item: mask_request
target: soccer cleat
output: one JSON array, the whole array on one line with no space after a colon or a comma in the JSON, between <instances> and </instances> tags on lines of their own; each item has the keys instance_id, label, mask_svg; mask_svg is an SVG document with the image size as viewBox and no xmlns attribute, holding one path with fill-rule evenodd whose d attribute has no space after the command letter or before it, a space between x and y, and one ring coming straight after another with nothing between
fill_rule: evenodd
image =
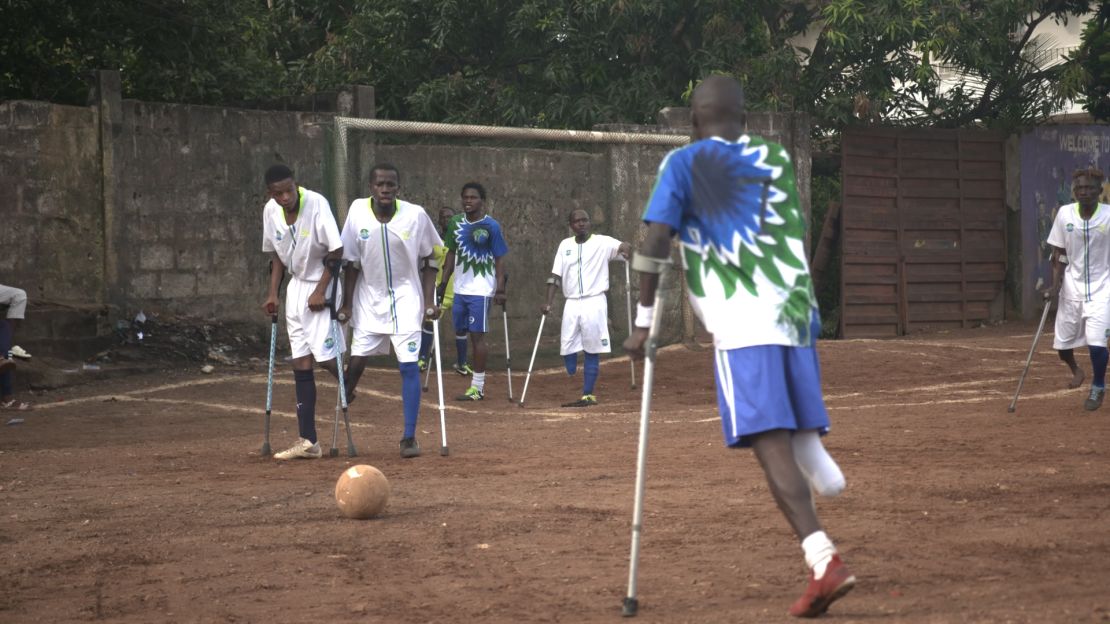
<instances>
[{"instance_id":1,"label":"soccer cleat","mask_svg":"<svg viewBox=\"0 0 1110 624\"><path fill-rule=\"evenodd\" d=\"M1096 386L1092 386L1089 397L1085 401L1084 406L1085 410L1090 411L1096 410L1101 406L1106 391L1105 388L1100 388Z\"/></svg>"},{"instance_id":2,"label":"soccer cleat","mask_svg":"<svg viewBox=\"0 0 1110 624\"><path fill-rule=\"evenodd\" d=\"M594 394L587 394L582 396L579 400L562 404L562 407L586 407L599 404Z\"/></svg>"},{"instance_id":3,"label":"soccer cleat","mask_svg":"<svg viewBox=\"0 0 1110 624\"><path fill-rule=\"evenodd\" d=\"M472 368L469 364L463 363L465 364L455 364L454 369L457 374L464 376L471 376L474 372Z\"/></svg>"},{"instance_id":4,"label":"soccer cleat","mask_svg":"<svg viewBox=\"0 0 1110 624\"><path fill-rule=\"evenodd\" d=\"M421 452L420 446L413 436L412 437L404 438L400 441L400 456L403 458L412 458L420 456Z\"/></svg>"},{"instance_id":5,"label":"soccer cleat","mask_svg":"<svg viewBox=\"0 0 1110 624\"><path fill-rule=\"evenodd\" d=\"M418 365L419 371L423 372L426 371L429 364L428 359L424 357L418 358Z\"/></svg>"},{"instance_id":6,"label":"soccer cleat","mask_svg":"<svg viewBox=\"0 0 1110 624\"><path fill-rule=\"evenodd\" d=\"M838 554L834 554L831 559L821 579L815 579L812 570L805 593L789 608L789 614L796 617L814 618L824 614L832 603L847 594L855 585L856 579L842 562Z\"/></svg>"},{"instance_id":7,"label":"soccer cleat","mask_svg":"<svg viewBox=\"0 0 1110 624\"><path fill-rule=\"evenodd\" d=\"M32 358L31 354L30 354L20 346L16 345L11 347L10 354L14 357L28 360Z\"/></svg>"},{"instance_id":8,"label":"soccer cleat","mask_svg":"<svg viewBox=\"0 0 1110 624\"><path fill-rule=\"evenodd\" d=\"M456 397L456 401L478 401L483 400L484 396L482 391L472 385L464 394Z\"/></svg>"},{"instance_id":9,"label":"soccer cleat","mask_svg":"<svg viewBox=\"0 0 1110 624\"><path fill-rule=\"evenodd\" d=\"M310 459L314 459L322 457L322 450L318 443L309 442L308 440L301 438L288 449L274 454L274 459L282 460L299 459L297 458Z\"/></svg>"}]
</instances>

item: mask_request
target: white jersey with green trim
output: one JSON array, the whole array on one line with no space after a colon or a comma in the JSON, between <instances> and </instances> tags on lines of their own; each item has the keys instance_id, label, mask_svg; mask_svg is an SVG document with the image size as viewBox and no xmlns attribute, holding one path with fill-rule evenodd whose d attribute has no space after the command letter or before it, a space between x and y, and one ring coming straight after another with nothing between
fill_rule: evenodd
<instances>
[{"instance_id":1,"label":"white jersey with green trim","mask_svg":"<svg viewBox=\"0 0 1110 624\"><path fill-rule=\"evenodd\" d=\"M579 244L574 237L564 239L558 247L551 272L561 278L564 297L568 299L586 298L607 292L609 288L609 262L617 258L621 242L611 236L591 234L584 243Z\"/></svg>"},{"instance_id":2,"label":"white jersey with green trim","mask_svg":"<svg viewBox=\"0 0 1110 624\"><path fill-rule=\"evenodd\" d=\"M1064 249L1068 260L1060 293L1061 298L1074 301L1110 301L1110 205L1099 203L1089 220L1085 220L1080 216L1078 202L1059 207L1047 240L1048 245Z\"/></svg>"},{"instance_id":3,"label":"white jersey with green trim","mask_svg":"<svg viewBox=\"0 0 1110 624\"><path fill-rule=\"evenodd\" d=\"M423 320L424 306L420 266L423 258L433 255L434 247L443 243L431 220L422 207L402 200L395 200L396 211L388 223L381 223L372 211L372 199L356 199L350 207L342 233L345 260L361 262L361 271L355 285L351 323L353 327L378 334L404 334L419 331Z\"/></svg>"},{"instance_id":4,"label":"white jersey with green trim","mask_svg":"<svg viewBox=\"0 0 1110 624\"><path fill-rule=\"evenodd\" d=\"M276 253L291 275L305 281L316 282L322 278L325 268L323 262L328 253L337 249L342 245L339 230L327 199L320 194L298 186L299 204L298 215L293 225L287 224L283 208L272 198L264 205L262 251Z\"/></svg>"}]
</instances>

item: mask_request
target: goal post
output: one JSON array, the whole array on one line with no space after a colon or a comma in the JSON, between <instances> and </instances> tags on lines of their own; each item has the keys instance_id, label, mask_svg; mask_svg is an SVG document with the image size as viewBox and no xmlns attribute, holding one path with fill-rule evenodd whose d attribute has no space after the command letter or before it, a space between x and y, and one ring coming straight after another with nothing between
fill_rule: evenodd
<instances>
[{"instance_id":1,"label":"goal post","mask_svg":"<svg viewBox=\"0 0 1110 624\"><path fill-rule=\"evenodd\" d=\"M334 179L337 209L340 218L344 218L350 202L348 191L349 145L350 130L355 129L378 133L385 133L490 139L605 144L623 144L677 147L689 143L688 135L530 128L419 122L337 116L335 120L335 154Z\"/></svg>"}]
</instances>

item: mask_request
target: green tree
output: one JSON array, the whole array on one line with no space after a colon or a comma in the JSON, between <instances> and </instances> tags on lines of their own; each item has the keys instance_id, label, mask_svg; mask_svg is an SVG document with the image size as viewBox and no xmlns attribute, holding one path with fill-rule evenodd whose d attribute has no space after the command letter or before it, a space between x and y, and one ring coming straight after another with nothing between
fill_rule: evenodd
<instances>
[{"instance_id":1,"label":"green tree","mask_svg":"<svg viewBox=\"0 0 1110 624\"><path fill-rule=\"evenodd\" d=\"M1085 110L1097 120L1110 121L1110 4L1103 3L1097 14L1088 22L1083 30L1080 47L1071 58L1075 63L1074 72L1070 75L1071 83Z\"/></svg>"}]
</instances>

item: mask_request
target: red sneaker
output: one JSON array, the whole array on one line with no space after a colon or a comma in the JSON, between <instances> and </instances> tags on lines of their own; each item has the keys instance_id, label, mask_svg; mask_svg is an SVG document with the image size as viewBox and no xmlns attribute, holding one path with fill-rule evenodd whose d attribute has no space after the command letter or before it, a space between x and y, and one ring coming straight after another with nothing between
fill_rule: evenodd
<instances>
[{"instance_id":1,"label":"red sneaker","mask_svg":"<svg viewBox=\"0 0 1110 624\"><path fill-rule=\"evenodd\" d=\"M789 608L789 614L798 617L813 618L824 614L832 603L846 594L854 587L856 579L843 563L838 554L832 557L821 580L814 579L812 571L805 593Z\"/></svg>"}]
</instances>

